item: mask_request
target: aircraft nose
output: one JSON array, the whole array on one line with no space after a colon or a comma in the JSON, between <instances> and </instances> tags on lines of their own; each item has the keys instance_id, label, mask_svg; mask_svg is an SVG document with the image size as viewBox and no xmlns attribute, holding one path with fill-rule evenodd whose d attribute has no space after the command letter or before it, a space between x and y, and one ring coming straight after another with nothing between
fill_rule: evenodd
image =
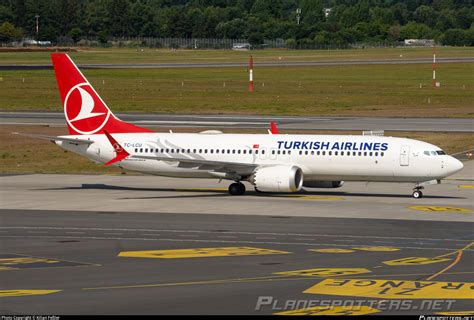
<instances>
[{"instance_id":1,"label":"aircraft nose","mask_svg":"<svg viewBox=\"0 0 474 320\"><path fill-rule=\"evenodd\" d=\"M463 163L457 159L453 157L450 157L450 160L448 165L448 169L450 172L450 174L453 174L462 170L464 167Z\"/></svg>"}]
</instances>

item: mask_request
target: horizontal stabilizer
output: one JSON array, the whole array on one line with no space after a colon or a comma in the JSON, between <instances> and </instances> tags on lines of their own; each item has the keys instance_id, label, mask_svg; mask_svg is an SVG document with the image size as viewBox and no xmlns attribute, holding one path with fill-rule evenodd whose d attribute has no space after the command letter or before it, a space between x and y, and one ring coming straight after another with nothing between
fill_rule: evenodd
<instances>
[{"instance_id":1,"label":"horizontal stabilizer","mask_svg":"<svg viewBox=\"0 0 474 320\"><path fill-rule=\"evenodd\" d=\"M87 145L94 143L94 141L85 139L73 138L62 137L56 136L52 136L40 134L32 134L26 133L12 132L12 134L29 137L38 139L47 140L53 142L60 141L78 145L82 144Z\"/></svg>"}]
</instances>

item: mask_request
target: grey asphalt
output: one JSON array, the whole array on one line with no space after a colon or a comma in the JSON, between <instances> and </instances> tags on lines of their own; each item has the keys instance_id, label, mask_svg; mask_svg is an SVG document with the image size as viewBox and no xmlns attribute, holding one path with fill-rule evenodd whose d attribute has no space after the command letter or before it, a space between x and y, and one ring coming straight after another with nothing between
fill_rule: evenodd
<instances>
[{"instance_id":1,"label":"grey asphalt","mask_svg":"<svg viewBox=\"0 0 474 320\"><path fill-rule=\"evenodd\" d=\"M432 63L432 59L417 58L419 59L391 59L369 60L343 60L321 61L286 61L264 62L254 62L255 67L297 67L320 66L334 66L357 65L374 65L393 64L397 65L402 64L425 64ZM241 67L248 67L248 62L212 62L208 63L171 63L121 64L79 64L78 67L82 69L115 69L138 68L206 68ZM0 70L35 70L52 69L52 64L14 64L4 65L0 64ZM436 63L470 63L474 62L474 57L465 57L461 58L438 58Z\"/></svg>"},{"instance_id":2,"label":"grey asphalt","mask_svg":"<svg viewBox=\"0 0 474 320\"><path fill-rule=\"evenodd\" d=\"M336 302L367 299L378 314L431 314L447 310L448 301L453 301L450 311L472 310L472 296L467 295L461 299L444 296L439 304L420 309L424 300L411 300L409 294L402 294L392 302L401 300L410 302L410 310L389 309L382 294L375 298L353 296L341 289L342 296L302 293L307 289L324 281L344 281L340 280L324 280L323 276L279 275L274 273L304 269L325 268L366 268L369 273L345 276L341 279L354 279L423 281L445 268L451 261L423 265L391 266L383 262L408 257L432 257L448 254L467 246L474 238L474 223L439 221L418 221L306 217L293 217L290 210L285 217L171 213L163 212L157 200L155 212L137 212L34 210L0 209L0 249L3 258L20 257L38 257L49 258L50 263L22 264L9 264L17 270L0 270L2 290L61 290L47 295L0 297L0 314L270 314L281 312L287 300L304 300L319 305L321 300ZM264 255L169 259L137 258L117 256L120 252L142 250L164 250L221 247L251 247L278 251L277 253ZM472 248L463 251L462 260L452 269L437 276L433 282L466 282L473 278L474 252ZM322 248L337 248L351 250L346 253L327 253L308 251ZM273 300L274 308L267 304L256 310L257 302L261 295ZM398 249L392 252L366 251L362 248L383 246Z\"/></svg>"},{"instance_id":3,"label":"grey asphalt","mask_svg":"<svg viewBox=\"0 0 474 320\"><path fill-rule=\"evenodd\" d=\"M439 185L426 187L422 200L410 197L412 184L347 183L340 189L314 189L294 194L262 194L249 190L245 196L229 196L226 191L227 184L210 179L180 179L135 175L0 175L0 314L270 314L324 304L361 303L377 314L432 314L444 311L465 311L471 309L473 293L474 238L473 161L466 161L464 170ZM200 249L214 254L230 247L264 254L162 259L118 256L123 252L134 251ZM386 298L384 288L367 289L364 294L355 292L358 282L350 290L343 288L329 294L328 290L346 281L362 281L362 285L388 283L403 287L391 289L393 296ZM48 294L5 296L12 293L7 290L59 290ZM316 269L315 274L276 274L282 272ZM260 296L273 301L255 310ZM422 262L393 265L393 260L408 259ZM344 274L334 275L334 268L351 269ZM324 288L316 293L303 293L314 286ZM397 308L397 302L403 301L408 308ZM459 286L470 289L459 294ZM332 313L353 311L333 309ZM415 287L438 286L426 290ZM291 304L300 299L299 308ZM439 286L458 289L451 291Z\"/></svg>"},{"instance_id":4,"label":"grey asphalt","mask_svg":"<svg viewBox=\"0 0 474 320\"><path fill-rule=\"evenodd\" d=\"M276 122L281 130L375 130L398 131L426 131L449 132L474 132L474 120L458 118L380 118L358 117L307 117L224 115L160 114L116 114L120 119L143 126L151 128L194 128L213 129L258 129L267 130L271 121ZM60 112L0 112L0 124L21 125L36 125L65 126L64 114Z\"/></svg>"}]
</instances>

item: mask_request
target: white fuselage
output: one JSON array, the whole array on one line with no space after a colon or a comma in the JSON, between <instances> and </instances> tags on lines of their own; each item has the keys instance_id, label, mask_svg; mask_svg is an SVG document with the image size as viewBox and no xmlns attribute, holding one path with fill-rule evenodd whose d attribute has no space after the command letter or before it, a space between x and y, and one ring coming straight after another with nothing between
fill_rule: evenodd
<instances>
[{"instance_id":1,"label":"white fuselage","mask_svg":"<svg viewBox=\"0 0 474 320\"><path fill-rule=\"evenodd\" d=\"M444 154L439 147L421 141L403 138L374 136L340 135L235 134L132 133L114 135L114 139L131 155L150 155L218 161L224 161L262 166L277 165L295 165L302 169L304 181L355 181L420 182L442 179L462 169L462 163L453 157ZM192 178L225 178L233 180L240 180L233 176L204 168L183 167L174 162L130 157L116 164L125 169L156 175ZM70 138L90 139L95 142L89 145L76 145L65 142L56 142L60 147L85 156L95 161L105 163L116 156L111 144L103 134L94 135L66 136Z\"/></svg>"}]
</instances>

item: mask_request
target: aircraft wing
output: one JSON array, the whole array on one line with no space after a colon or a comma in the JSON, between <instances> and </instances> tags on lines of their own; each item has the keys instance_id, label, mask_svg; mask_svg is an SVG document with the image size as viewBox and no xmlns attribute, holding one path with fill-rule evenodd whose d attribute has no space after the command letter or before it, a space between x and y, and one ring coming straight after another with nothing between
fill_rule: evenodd
<instances>
[{"instance_id":1,"label":"aircraft wing","mask_svg":"<svg viewBox=\"0 0 474 320\"><path fill-rule=\"evenodd\" d=\"M12 132L12 134L24 136L39 139L51 141L51 142L60 141L66 142L78 145L82 144L89 145L95 142L91 140L90 140L74 138L69 138L53 136L38 134L20 133L16 132Z\"/></svg>"},{"instance_id":2,"label":"aircraft wing","mask_svg":"<svg viewBox=\"0 0 474 320\"><path fill-rule=\"evenodd\" d=\"M210 170L220 172L236 173L240 175L244 175L251 174L254 170L260 164L241 163L222 161L205 160L199 159L181 158L169 157L165 156L143 155L132 155L131 158L154 160L170 162L174 162L178 163L178 167L186 168L190 168L202 170Z\"/></svg>"}]
</instances>

